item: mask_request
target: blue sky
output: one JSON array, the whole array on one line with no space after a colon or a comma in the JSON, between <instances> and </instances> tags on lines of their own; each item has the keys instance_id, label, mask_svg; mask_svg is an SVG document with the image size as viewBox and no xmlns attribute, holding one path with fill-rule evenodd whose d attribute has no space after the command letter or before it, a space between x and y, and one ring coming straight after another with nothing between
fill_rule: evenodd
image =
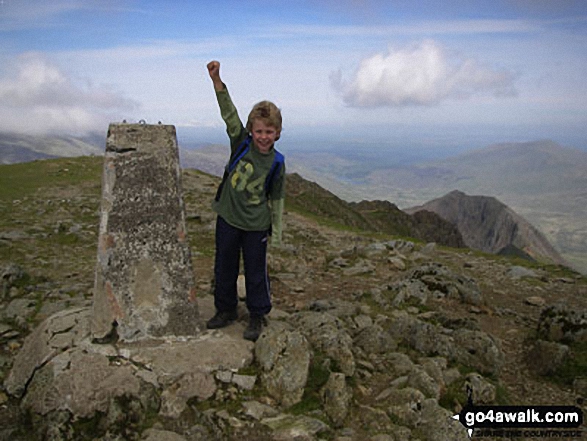
<instances>
[{"instance_id":1,"label":"blue sky","mask_svg":"<svg viewBox=\"0 0 587 441\"><path fill-rule=\"evenodd\" d=\"M272 100L282 109L284 121L283 143L346 142L369 145L402 144L424 148L481 147L493 142L526 141L549 138L563 144L587 149L587 3L583 0L458 0L436 1L320 0L279 2L266 0L224 1L0 0L0 131L70 134L105 133L110 121L160 121L178 126L178 131L202 142L222 140L225 135L205 65L212 59L221 61L221 73L244 120L253 104L264 99Z\"/></svg>"}]
</instances>

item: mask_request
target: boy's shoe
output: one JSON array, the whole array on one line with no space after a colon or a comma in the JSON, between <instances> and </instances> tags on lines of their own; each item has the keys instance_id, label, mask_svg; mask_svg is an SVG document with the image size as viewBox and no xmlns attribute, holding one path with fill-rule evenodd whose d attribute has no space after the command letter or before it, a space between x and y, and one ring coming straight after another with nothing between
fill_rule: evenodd
<instances>
[{"instance_id":1,"label":"boy's shoe","mask_svg":"<svg viewBox=\"0 0 587 441\"><path fill-rule=\"evenodd\" d=\"M258 339L262 331L262 328L265 323L264 316L260 315L251 315L249 321L248 325L244 332L243 336L246 340L255 341Z\"/></svg>"},{"instance_id":2,"label":"boy's shoe","mask_svg":"<svg viewBox=\"0 0 587 441\"><path fill-rule=\"evenodd\" d=\"M229 325L238 318L237 310L233 311L217 311L215 315L209 320L206 325L208 329L217 329L225 327Z\"/></svg>"}]
</instances>

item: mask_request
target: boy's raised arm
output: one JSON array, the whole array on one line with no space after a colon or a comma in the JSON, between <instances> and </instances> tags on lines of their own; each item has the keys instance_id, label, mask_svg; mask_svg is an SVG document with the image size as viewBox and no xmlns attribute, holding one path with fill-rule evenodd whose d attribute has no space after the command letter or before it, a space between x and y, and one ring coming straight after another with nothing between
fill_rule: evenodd
<instances>
[{"instance_id":1,"label":"boy's raised arm","mask_svg":"<svg viewBox=\"0 0 587 441\"><path fill-rule=\"evenodd\" d=\"M219 91L223 90L225 86L220 77L220 63L217 61L212 61L207 64L208 71L213 83L215 91Z\"/></svg>"},{"instance_id":2,"label":"boy's raised arm","mask_svg":"<svg viewBox=\"0 0 587 441\"><path fill-rule=\"evenodd\" d=\"M246 136L247 132L241 121L236 108L231 99L227 89L220 76L220 62L216 61L210 61L207 65L209 75L212 80L220 109L221 115L226 125L228 135L231 141L231 151L233 151L244 138Z\"/></svg>"}]
</instances>

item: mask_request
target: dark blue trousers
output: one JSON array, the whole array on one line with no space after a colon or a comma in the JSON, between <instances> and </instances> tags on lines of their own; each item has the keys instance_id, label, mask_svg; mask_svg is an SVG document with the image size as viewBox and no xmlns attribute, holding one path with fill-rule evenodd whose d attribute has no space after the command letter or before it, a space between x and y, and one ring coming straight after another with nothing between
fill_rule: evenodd
<instances>
[{"instance_id":1,"label":"dark blue trousers","mask_svg":"<svg viewBox=\"0 0 587 441\"><path fill-rule=\"evenodd\" d=\"M237 280L239 272L241 249L243 255L245 275L246 297L246 305L251 315L267 315L271 309L270 286L267 268L267 251L268 231L246 231L232 226L218 215L216 225L216 232L215 281L215 306L217 311L224 312L235 311L238 303L237 288Z\"/></svg>"}]
</instances>

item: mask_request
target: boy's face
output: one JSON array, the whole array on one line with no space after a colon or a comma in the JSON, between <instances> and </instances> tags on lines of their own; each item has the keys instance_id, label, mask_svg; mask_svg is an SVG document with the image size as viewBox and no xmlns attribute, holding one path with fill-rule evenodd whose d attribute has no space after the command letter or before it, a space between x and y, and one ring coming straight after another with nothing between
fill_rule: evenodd
<instances>
[{"instance_id":1,"label":"boy's face","mask_svg":"<svg viewBox=\"0 0 587 441\"><path fill-rule=\"evenodd\" d=\"M254 119L252 126L252 136L253 140L261 153L268 153L279 136L279 131L274 127L266 124L264 120L258 119Z\"/></svg>"}]
</instances>

